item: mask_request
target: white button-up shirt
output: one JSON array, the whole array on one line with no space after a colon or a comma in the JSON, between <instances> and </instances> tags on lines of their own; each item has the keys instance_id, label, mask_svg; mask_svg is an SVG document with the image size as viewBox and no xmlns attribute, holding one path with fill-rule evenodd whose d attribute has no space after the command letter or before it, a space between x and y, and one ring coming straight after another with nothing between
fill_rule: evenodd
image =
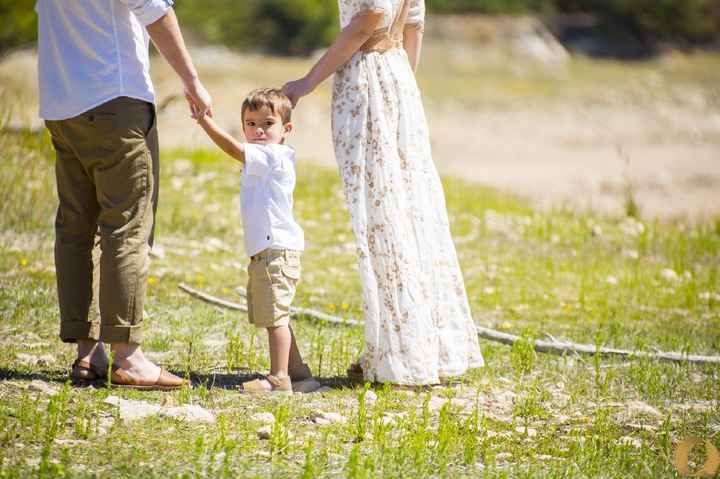
<instances>
[{"instance_id":1,"label":"white button-up shirt","mask_svg":"<svg viewBox=\"0 0 720 479\"><path fill-rule=\"evenodd\" d=\"M163 17L174 3L170 0L38 0L35 6L39 19L38 34L40 117L49 120L60 120L73 117L117 97L126 96L151 102L155 100L154 91L149 72L149 40L145 27Z\"/></svg>"},{"instance_id":2,"label":"white button-up shirt","mask_svg":"<svg viewBox=\"0 0 720 479\"><path fill-rule=\"evenodd\" d=\"M267 248L288 249L300 251L304 250L304 232L293 217L293 193L296 181L295 168L295 153L292 148L279 144L260 145L256 144L245 144L245 164L242 175L241 196L241 207L246 254L251 257Z\"/></svg>"}]
</instances>

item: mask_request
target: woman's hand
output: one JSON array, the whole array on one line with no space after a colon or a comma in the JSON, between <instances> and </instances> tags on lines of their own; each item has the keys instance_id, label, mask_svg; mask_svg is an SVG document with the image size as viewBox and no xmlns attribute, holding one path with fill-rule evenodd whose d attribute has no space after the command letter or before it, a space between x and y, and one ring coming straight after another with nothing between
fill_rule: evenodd
<instances>
[{"instance_id":1,"label":"woman's hand","mask_svg":"<svg viewBox=\"0 0 720 479\"><path fill-rule=\"evenodd\" d=\"M303 78L286 83L282 88L283 93L289 98L294 108L302 97L312 92L314 88L306 77Z\"/></svg>"}]
</instances>

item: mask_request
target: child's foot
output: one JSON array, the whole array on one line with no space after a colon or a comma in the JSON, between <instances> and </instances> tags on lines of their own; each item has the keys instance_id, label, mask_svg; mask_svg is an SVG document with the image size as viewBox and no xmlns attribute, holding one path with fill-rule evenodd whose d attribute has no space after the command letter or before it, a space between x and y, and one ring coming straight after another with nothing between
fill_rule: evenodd
<instances>
[{"instance_id":1,"label":"child's foot","mask_svg":"<svg viewBox=\"0 0 720 479\"><path fill-rule=\"evenodd\" d=\"M247 393L254 394L266 394L289 395L293 395L293 387L291 381L290 376L277 377L272 375L267 375L265 379L257 379L243 383L242 390Z\"/></svg>"}]
</instances>

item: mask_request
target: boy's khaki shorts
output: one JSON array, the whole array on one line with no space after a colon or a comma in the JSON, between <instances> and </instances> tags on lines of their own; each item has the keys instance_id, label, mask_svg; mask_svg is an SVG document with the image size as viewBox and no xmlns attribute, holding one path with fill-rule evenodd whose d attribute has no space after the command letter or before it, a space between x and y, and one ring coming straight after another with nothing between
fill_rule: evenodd
<instances>
[{"instance_id":1,"label":"boy's khaki shorts","mask_svg":"<svg viewBox=\"0 0 720 479\"><path fill-rule=\"evenodd\" d=\"M290 307L294 297L301 272L301 251L278 249L267 249L251 257L248 269L248 280L247 293L249 321L257 327L262 328L285 326L289 325L290 313Z\"/></svg>"}]
</instances>

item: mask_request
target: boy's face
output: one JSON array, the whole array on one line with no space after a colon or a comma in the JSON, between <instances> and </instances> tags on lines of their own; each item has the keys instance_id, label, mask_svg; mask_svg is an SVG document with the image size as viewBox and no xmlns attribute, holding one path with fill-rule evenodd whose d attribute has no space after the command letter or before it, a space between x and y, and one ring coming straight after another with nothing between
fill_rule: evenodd
<instances>
[{"instance_id":1,"label":"boy's face","mask_svg":"<svg viewBox=\"0 0 720 479\"><path fill-rule=\"evenodd\" d=\"M292 125L290 122L283 124L282 119L280 115L273 113L268 107L264 107L254 111L249 109L245 111L243 128L244 136L249 143L264 144L282 144L292 129Z\"/></svg>"}]
</instances>

